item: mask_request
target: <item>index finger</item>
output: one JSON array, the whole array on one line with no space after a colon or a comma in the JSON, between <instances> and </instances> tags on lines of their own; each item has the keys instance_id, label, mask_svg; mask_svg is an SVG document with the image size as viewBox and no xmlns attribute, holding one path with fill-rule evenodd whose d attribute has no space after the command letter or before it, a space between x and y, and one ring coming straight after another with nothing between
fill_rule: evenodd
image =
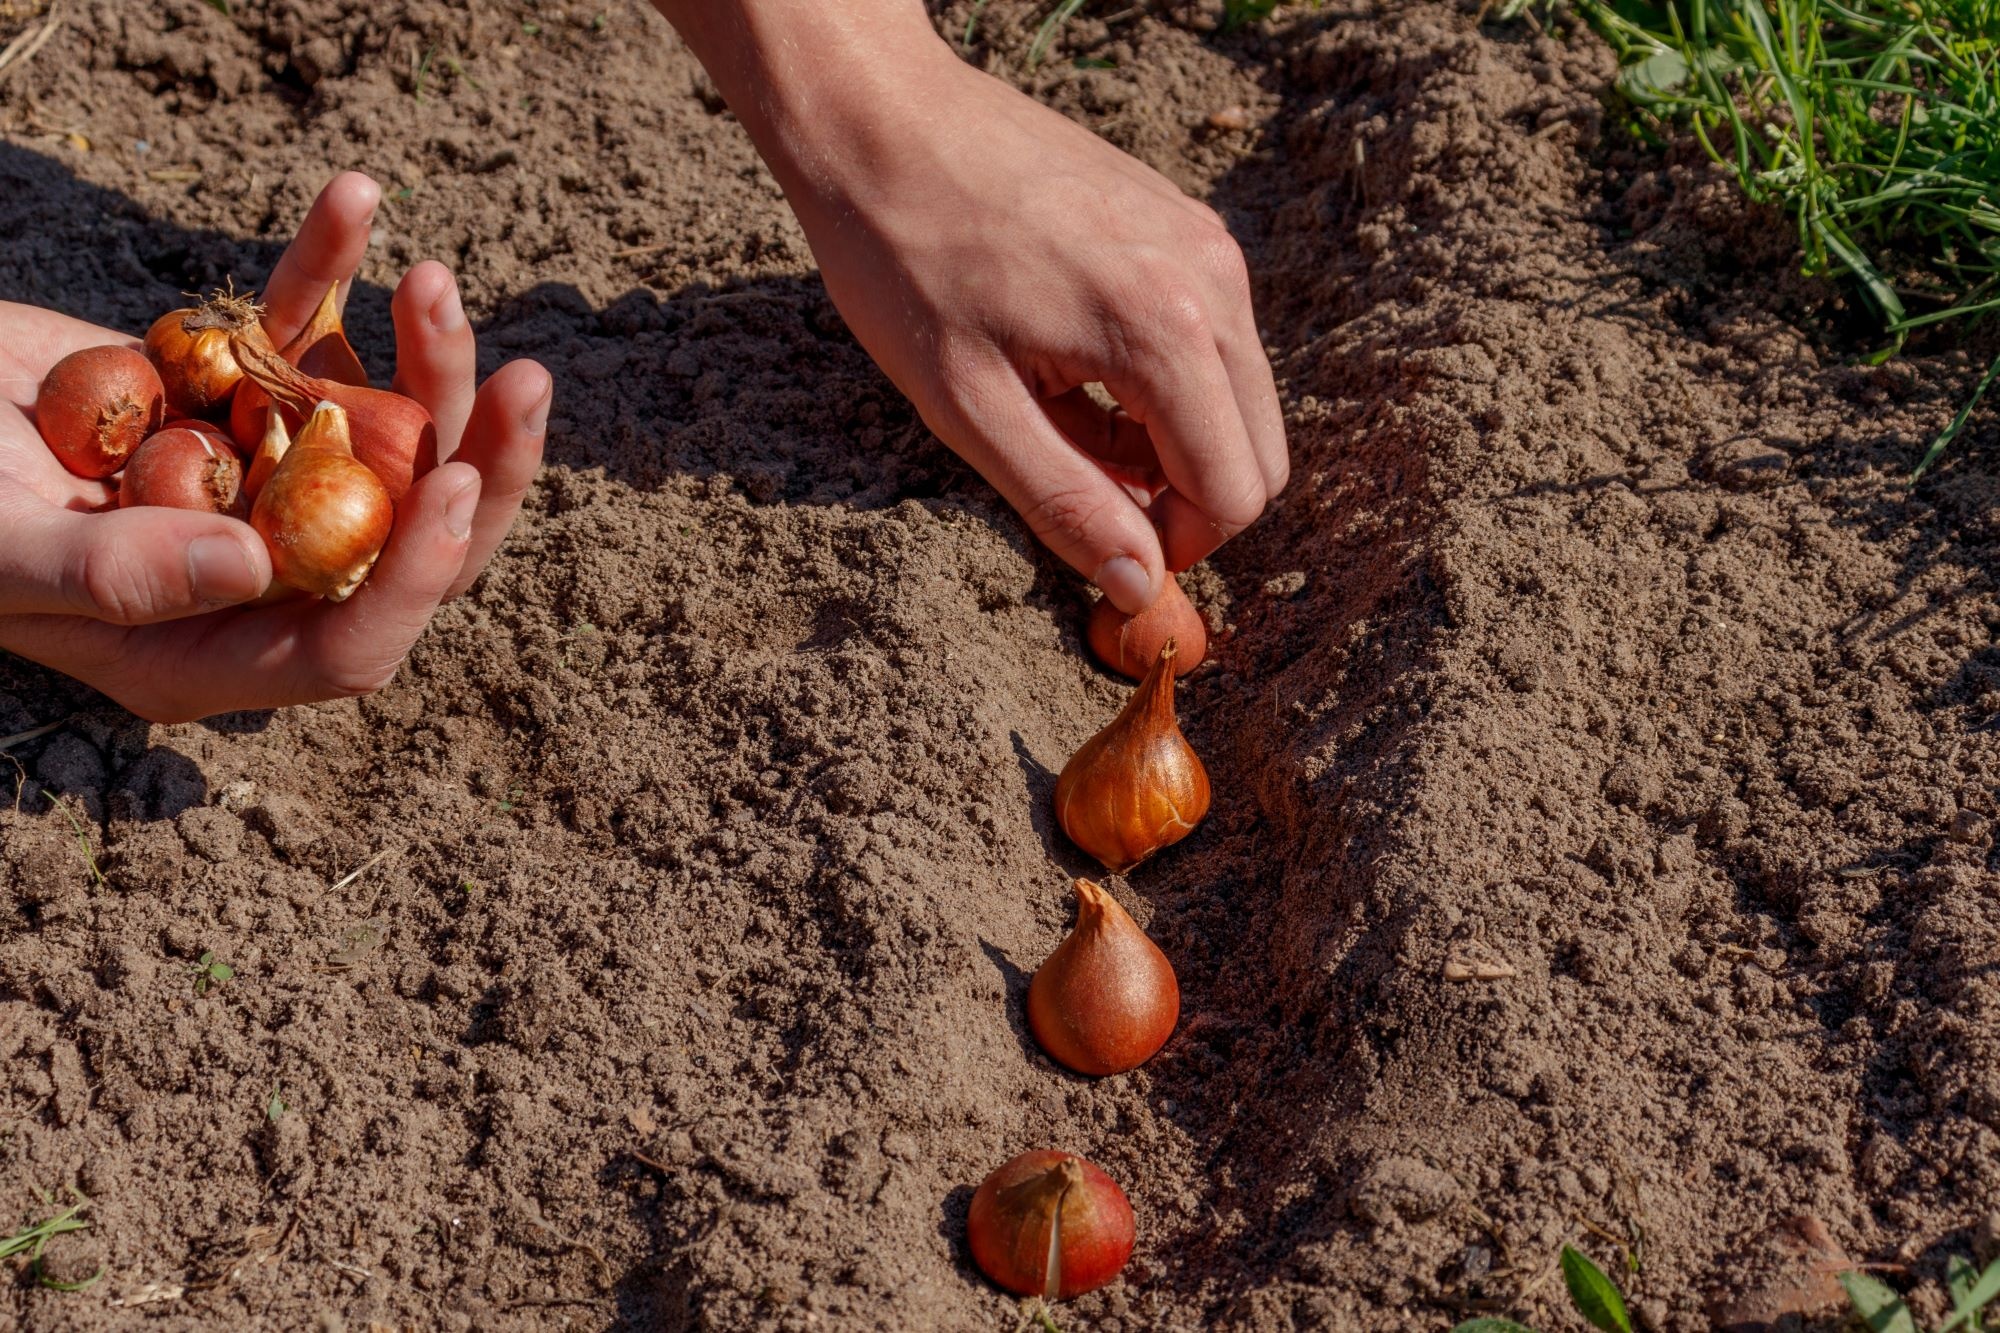
<instances>
[{"instance_id":1,"label":"index finger","mask_svg":"<svg viewBox=\"0 0 2000 1333\"><path fill-rule=\"evenodd\" d=\"M265 308L263 324L273 343L281 347L307 325L330 285L341 284L340 304L344 305L348 286L366 251L372 219L381 197L380 187L364 173L349 171L336 177L322 189L271 275L261 298Z\"/></svg>"}]
</instances>

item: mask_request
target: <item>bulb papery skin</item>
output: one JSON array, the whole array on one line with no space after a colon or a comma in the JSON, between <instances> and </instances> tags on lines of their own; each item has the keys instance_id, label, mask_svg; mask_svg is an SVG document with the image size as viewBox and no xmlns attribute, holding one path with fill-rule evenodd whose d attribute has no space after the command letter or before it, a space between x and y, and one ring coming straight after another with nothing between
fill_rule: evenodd
<instances>
[{"instance_id":1,"label":"bulb papery skin","mask_svg":"<svg viewBox=\"0 0 2000 1333\"><path fill-rule=\"evenodd\" d=\"M166 421L157 434L175 430L189 430L213 440L237 453L242 452L224 427L212 421L196 418L179 418Z\"/></svg>"},{"instance_id":2,"label":"bulb papery skin","mask_svg":"<svg viewBox=\"0 0 2000 1333\"><path fill-rule=\"evenodd\" d=\"M1207 644L1207 624L1174 579L1168 577L1163 592L1150 607L1131 617L1124 614L1107 598L1100 598L1091 610L1085 634L1094 656L1105 666L1136 681L1143 678L1167 641L1176 642L1176 675L1185 676L1205 660Z\"/></svg>"},{"instance_id":3,"label":"bulb papery skin","mask_svg":"<svg viewBox=\"0 0 2000 1333\"><path fill-rule=\"evenodd\" d=\"M1075 884L1079 904L1077 924L1033 976L1028 990L1027 1009L1030 1026L1039 1044L1055 1060L1078 1073L1102 1077L1136 1068L1154 1055L1171 1036L1179 1016L1180 994L1175 973L1167 957L1103 887L1081 878Z\"/></svg>"},{"instance_id":4,"label":"bulb papery skin","mask_svg":"<svg viewBox=\"0 0 2000 1333\"><path fill-rule=\"evenodd\" d=\"M346 411L354 457L373 471L388 489L392 501L399 501L416 479L437 465L437 439L435 425L428 411L407 396L390 391L350 385L305 374L272 350L250 347L241 339L234 345L247 377L295 419L303 419L317 402L330 401Z\"/></svg>"},{"instance_id":5,"label":"bulb papery skin","mask_svg":"<svg viewBox=\"0 0 2000 1333\"><path fill-rule=\"evenodd\" d=\"M369 379L345 335L340 309L338 284L330 284L311 320L280 351L281 358L308 376L357 387L368 387ZM247 378L231 401L230 430L247 452L264 436L272 399L255 381ZM295 412L285 426L290 430L302 424L303 416Z\"/></svg>"},{"instance_id":6,"label":"bulb papery skin","mask_svg":"<svg viewBox=\"0 0 2000 1333\"><path fill-rule=\"evenodd\" d=\"M338 405L321 402L257 493L250 520L269 548L275 578L286 585L336 601L343 600L362 584L387 540L395 511L383 482L354 458L346 414Z\"/></svg>"},{"instance_id":7,"label":"bulb papery skin","mask_svg":"<svg viewBox=\"0 0 2000 1333\"><path fill-rule=\"evenodd\" d=\"M71 474L88 479L105 479L122 468L132 452L159 428L164 415L163 391L157 371L143 354L133 348L107 345L81 349L62 358L50 369L39 389L35 407L37 429L53 454Z\"/></svg>"},{"instance_id":8,"label":"bulb papery skin","mask_svg":"<svg viewBox=\"0 0 2000 1333\"><path fill-rule=\"evenodd\" d=\"M123 507L150 505L221 514L237 518L248 516L248 502L242 491L243 465L233 449L216 436L184 428L169 428L149 438L132 454L120 478L119 505Z\"/></svg>"},{"instance_id":9,"label":"bulb papery skin","mask_svg":"<svg viewBox=\"0 0 2000 1333\"><path fill-rule=\"evenodd\" d=\"M1178 728L1173 699L1176 645L1169 640L1119 716L1077 750L1058 778L1055 794L1057 818L1070 839L1115 873L1124 873L1159 850L1187 836L1208 811L1211 793L1207 772Z\"/></svg>"},{"instance_id":10,"label":"bulb papery skin","mask_svg":"<svg viewBox=\"0 0 2000 1333\"><path fill-rule=\"evenodd\" d=\"M329 286L311 321L283 348L283 357L306 375L355 387L369 388L369 376L345 335L339 303L339 286L334 284Z\"/></svg>"},{"instance_id":11,"label":"bulb papery skin","mask_svg":"<svg viewBox=\"0 0 2000 1333\"><path fill-rule=\"evenodd\" d=\"M292 440L282 413L266 413L263 437L251 459L244 486L245 494L253 504L291 446Z\"/></svg>"},{"instance_id":12,"label":"bulb papery skin","mask_svg":"<svg viewBox=\"0 0 2000 1333\"><path fill-rule=\"evenodd\" d=\"M233 335L258 328L258 309L249 298L218 291L199 307L171 311L154 322L144 340L145 352L160 374L169 410L178 416L202 418L217 414L228 402L244 376L230 343Z\"/></svg>"},{"instance_id":13,"label":"bulb papery skin","mask_svg":"<svg viewBox=\"0 0 2000 1333\"><path fill-rule=\"evenodd\" d=\"M991 1173L974 1193L967 1219L968 1244L977 1267L1000 1287L1021 1295L1065 1301L1111 1282L1129 1259L1135 1239L1135 1219L1128 1201L1111 1177L1083 1158L1063 1152L1040 1150L1018 1155Z\"/></svg>"}]
</instances>

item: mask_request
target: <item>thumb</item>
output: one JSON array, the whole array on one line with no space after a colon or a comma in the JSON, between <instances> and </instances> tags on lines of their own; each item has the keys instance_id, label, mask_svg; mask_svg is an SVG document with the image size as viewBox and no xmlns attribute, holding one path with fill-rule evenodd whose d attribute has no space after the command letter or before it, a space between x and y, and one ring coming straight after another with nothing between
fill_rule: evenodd
<instances>
[{"instance_id":1,"label":"thumb","mask_svg":"<svg viewBox=\"0 0 2000 1333\"><path fill-rule=\"evenodd\" d=\"M0 556L0 611L16 614L71 614L121 625L138 625L185 617L244 602L263 594L272 576L263 542L247 524L220 516L160 507L137 507L87 515L59 509L38 517L15 535L10 552Z\"/></svg>"},{"instance_id":2,"label":"thumb","mask_svg":"<svg viewBox=\"0 0 2000 1333\"><path fill-rule=\"evenodd\" d=\"M1002 409L980 418L992 430L975 429L967 439L949 441L1014 507L1044 544L1081 574L1094 581L1117 608L1133 615L1151 605L1166 580L1165 563L1158 533L1132 494L1058 428L1022 384Z\"/></svg>"}]
</instances>

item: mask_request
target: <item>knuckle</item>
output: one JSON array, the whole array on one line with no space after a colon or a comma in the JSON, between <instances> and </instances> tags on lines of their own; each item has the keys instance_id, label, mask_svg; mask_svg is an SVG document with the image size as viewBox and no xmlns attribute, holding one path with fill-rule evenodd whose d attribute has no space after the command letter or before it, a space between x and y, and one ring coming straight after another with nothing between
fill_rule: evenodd
<instances>
[{"instance_id":1,"label":"knuckle","mask_svg":"<svg viewBox=\"0 0 2000 1333\"><path fill-rule=\"evenodd\" d=\"M1191 212L1203 224L1209 227L1221 229L1226 226L1219 212L1205 201L1189 197L1187 201Z\"/></svg>"},{"instance_id":2,"label":"knuckle","mask_svg":"<svg viewBox=\"0 0 2000 1333\"><path fill-rule=\"evenodd\" d=\"M74 595L94 618L121 625L141 623L154 609L156 590L150 573L131 551L118 543L87 545L78 557L72 581Z\"/></svg>"},{"instance_id":3,"label":"knuckle","mask_svg":"<svg viewBox=\"0 0 2000 1333\"><path fill-rule=\"evenodd\" d=\"M1212 329L1207 313L1198 295L1184 285L1168 284L1158 292L1153 317L1153 324L1162 342L1171 347L1206 343L1212 339Z\"/></svg>"},{"instance_id":4,"label":"knuckle","mask_svg":"<svg viewBox=\"0 0 2000 1333\"><path fill-rule=\"evenodd\" d=\"M1054 491L1036 500L1024 515L1031 528L1050 546L1060 551L1077 549L1085 544L1104 513L1107 502L1104 497L1086 489L1067 488Z\"/></svg>"},{"instance_id":5,"label":"knuckle","mask_svg":"<svg viewBox=\"0 0 2000 1333\"><path fill-rule=\"evenodd\" d=\"M1267 504L1267 491L1261 472L1227 491L1211 492L1201 497L1198 505L1209 524L1219 532L1232 536L1248 527L1261 516Z\"/></svg>"},{"instance_id":6,"label":"knuckle","mask_svg":"<svg viewBox=\"0 0 2000 1333\"><path fill-rule=\"evenodd\" d=\"M400 666L400 661L393 661L385 665L372 663L357 663L344 665L328 672L323 679L327 698L340 699L364 697L380 691L394 679Z\"/></svg>"},{"instance_id":7,"label":"knuckle","mask_svg":"<svg viewBox=\"0 0 2000 1333\"><path fill-rule=\"evenodd\" d=\"M1196 252L1197 261L1208 276L1232 296L1249 292L1251 284L1247 262L1238 243L1226 230L1218 228L1202 239Z\"/></svg>"}]
</instances>

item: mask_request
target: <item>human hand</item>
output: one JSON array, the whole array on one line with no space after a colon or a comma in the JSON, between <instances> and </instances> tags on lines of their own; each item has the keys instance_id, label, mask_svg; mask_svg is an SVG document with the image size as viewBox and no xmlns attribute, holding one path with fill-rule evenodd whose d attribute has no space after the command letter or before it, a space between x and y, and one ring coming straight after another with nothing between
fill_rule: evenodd
<instances>
[{"instance_id":1,"label":"human hand","mask_svg":"<svg viewBox=\"0 0 2000 1333\"><path fill-rule=\"evenodd\" d=\"M801 0L658 0L716 78L785 188L817 257L829 292L853 333L939 436L997 487L1047 545L1130 613L1150 605L1170 571L1188 568L1256 518L1289 478L1283 422L1271 370L1255 326L1243 254L1216 214L1097 136L959 60L908 0L863 0L832 8ZM1122 410L1101 409L1080 386L1101 382Z\"/></svg>"},{"instance_id":2,"label":"human hand","mask_svg":"<svg viewBox=\"0 0 2000 1333\"><path fill-rule=\"evenodd\" d=\"M83 680L149 721L170 721L368 693L386 684L440 603L468 587L508 529L539 464L552 387L546 371L529 360L509 363L476 390L476 345L448 269L428 262L407 273L391 302L398 343L397 389L424 404L437 421L441 466L412 486L399 506L394 531L368 582L345 602L293 601L247 606L270 585L270 563L261 539L247 524L218 516L148 506L98 512L111 499L108 486L69 475L44 445L31 419L38 385L54 361L82 347L137 339L38 308L0 302L0 516L11 536L0 552L0 647ZM304 326L330 283L349 284L365 249L380 190L368 177L349 172L333 180L316 200L263 292L267 328L280 346Z\"/></svg>"}]
</instances>

